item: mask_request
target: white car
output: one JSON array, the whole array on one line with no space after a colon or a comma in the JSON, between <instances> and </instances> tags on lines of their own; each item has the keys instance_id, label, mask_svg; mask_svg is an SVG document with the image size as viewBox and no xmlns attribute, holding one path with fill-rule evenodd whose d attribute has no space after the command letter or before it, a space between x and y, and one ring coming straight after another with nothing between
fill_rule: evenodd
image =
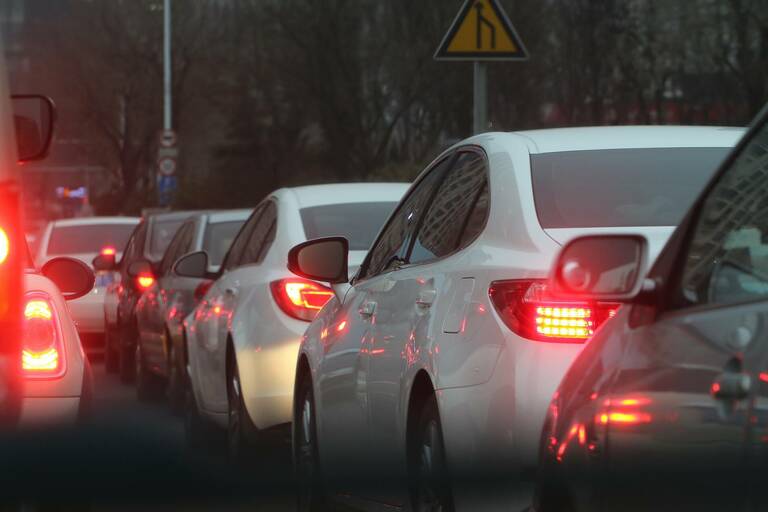
<instances>
[{"instance_id":1,"label":"white car","mask_svg":"<svg viewBox=\"0 0 768 512\"><path fill-rule=\"evenodd\" d=\"M334 293L325 285L298 277L287 270L286 261L289 248L310 238L332 235L344 235L351 241L350 264L359 264L378 230L407 189L407 184L385 183L361 184L323 185L281 189L276 191L258 205L235 239L222 265L221 273L199 305L185 320L190 385L195 399L191 404L187 424L191 441L197 438L201 419L210 420L228 429L229 449L232 456L239 456L246 442L273 434L286 434L291 420L295 363L300 339L309 322ZM178 276L203 277L207 274L207 259L201 251L181 258L174 267Z\"/></svg>"},{"instance_id":2,"label":"white car","mask_svg":"<svg viewBox=\"0 0 768 512\"><path fill-rule=\"evenodd\" d=\"M127 241L141 219L134 217L87 217L52 221L47 225L41 237L35 262L38 269L53 257L66 256L81 260L90 266L94 258L102 252L112 254L119 260ZM96 276L96 283L90 293L68 304L78 329L84 347L88 353L102 351L104 344L104 303L107 287L114 281L115 273L108 271L99 271Z\"/></svg>"},{"instance_id":3,"label":"white car","mask_svg":"<svg viewBox=\"0 0 768 512\"><path fill-rule=\"evenodd\" d=\"M343 240L329 239L305 243L291 251L289 268L306 278L335 283L336 294L307 329L298 357L294 412L294 456L306 487L305 502L322 498L325 492L346 491L356 483L395 482L405 474L413 479L411 488L384 489L386 485L360 485L362 497L399 506L409 503L415 510L471 507L468 497L450 484L466 477L480 480L498 475L508 478L536 467L539 437L549 401L568 367L598 325L614 314L616 305L548 300L545 284L550 267L561 245L576 235L610 232L639 233L648 238L654 257L722 159L743 133L741 129L690 127L600 127L483 134L463 141L443 153L422 173L381 232L352 282L345 284Z\"/></svg>"},{"instance_id":4,"label":"white car","mask_svg":"<svg viewBox=\"0 0 768 512\"><path fill-rule=\"evenodd\" d=\"M90 369L66 301L76 299L90 292L94 282L94 274L90 267L79 260L59 256L47 262L39 272L29 264L23 280L24 295L21 363L22 397L20 425L35 427L54 425L73 425L82 420L87 411L92 394L92 386Z\"/></svg>"}]
</instances>

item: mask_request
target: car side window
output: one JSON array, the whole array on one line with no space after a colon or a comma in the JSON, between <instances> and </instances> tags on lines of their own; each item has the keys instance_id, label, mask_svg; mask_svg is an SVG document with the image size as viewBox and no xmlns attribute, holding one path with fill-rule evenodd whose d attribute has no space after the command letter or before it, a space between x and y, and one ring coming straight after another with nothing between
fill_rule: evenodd
<instances>
[{"instance_id":1,"label":"car side window","mask_svg":"<svg viewBox=\"0 0 768 512\"><path fill-rule=\"evenodd\" d=\"M141 254L143 245L141 242L144 238L146 234L146 223L142 222L135 230L124 251L120 266L122 271L127 270L127 265L136 260Z\"/></svg>"},{"instance_id":2,"label":"car side window","mask_svg":"<svg viewBox=\"0 0 768 512\"><path fill-rule=\"evenodd\" d=\"M364 270L361 274L361 278L372 276L396 267L405 262L408 241L418 225L419 220L430 202L444 174L450 167L454 159L454 154L446 157L434 166L401 203L394 213L372 249L370 253Z\"/></svg>"},{"instance_id":3,"label":"car side window","mask_svg":"<svg viewBox=\"0 0 768 512\"><path fill-rule=\"evenodd\" d=\"M269 201L266 205L263 214L251 233L251 235L245 248L241 260L241 265L257 264L261 262L268 248L271 244L271 240L269 240L270 233L275 225L277 208L273 201Z\"/></svg>"},{"instance_id":4,"label":"car side window","mask_svg":"<svg viewBox=\"0 0 768 512\"><path fill-rule=\"evenodd\" d=\"M484 190L487 190L487 171L484 157L479 152L467 151L459 154L455 163L443 180L421 223L408 259L408 263L420 263L443 257L473 241L483 227L488 207L487 194L480 205L480 210L475 208ZM464 236L467 226L471 231ZM471 227L467 222L473 217Z\"/></svg>"},{"instance_id":5,"label":"car side window","mask_svg":"<svg viewBox=\"0 0 768 512\"><path fill-rule=\"evenodd\" d=\"M258 223L264 211L265 205L256 206L256 208L234 239L222 265L223 270L228 271L240 266L243 254L254 228Z\"/></svg>"},{"instance_id":6,"label":"car side window","mask_svg":"<svg viewBox=\"0 0 768 512\"><path fill-rule=\"evenodd\" d=\"M684 302L691 305L724 304L764 299L768 299L768 178L768 124L764 124L740 152L710 190L701 207L688 249L682 274L682 295Z\"/></svg>"},{"instance_id":7,"label":"car side window","mask_svg":"<svg viewBox=\"0 0 768 512\"><path fill-rule=\"evenodd\" d=\"M173 263L185 252L184 247L187 233L188 233L193 225L189 222L187 222L178 230L168 247L161 262L160 269L161 276L168 273L172 267Z\"/></svg>"}]
</instances>

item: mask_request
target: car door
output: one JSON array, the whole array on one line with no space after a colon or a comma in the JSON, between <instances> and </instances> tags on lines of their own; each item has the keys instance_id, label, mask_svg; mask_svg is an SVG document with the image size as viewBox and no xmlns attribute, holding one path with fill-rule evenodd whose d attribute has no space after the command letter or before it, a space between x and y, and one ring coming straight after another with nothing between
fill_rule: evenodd
<instances>
[{"instance_id":1,"label":"car door","mask_svg":"<svg viewBox=\"0 0 768 512\"><path fill-rule=\"evenodd\" d=\"M369 433L367 375L369 358L380 356L369 352L373 344L372 337L376 323L392 321L391 310L387 309L384 315L379 314L377 301L387 296L394 281L392 276L404 262L410 237L452 157L443 159L419 180L395 211L367 256L359 274L346 296L324 341L325 353L318 374L317 386L319 397L321 418L318 424L324 452L335 467L344 470L365 468L366 477L372 477L377 471L387 472L383 460L373 465L366 461L376 460ZM354 477L363 477L357 472Z\"/></svg>"},{"instance_id":2,"label":"car door","mask_svg":"<svg viewBox=\"0 0 768 512\"><path fill-rule=\"evenodd\" d=\"M209 412L226 412L226 392L225 383L220 382L219 358L221 338L220 334L222 311L226 293L236 282L235 270L239 267L252 232L258 223L263 211L263 205L259 205L254 211L238 233L222 264L221 274L212 286L205 299L197 308L194 323L196 345L194 349L194 372L198 381L198 392L202 407Z\"/></svg>"},{"instance_id":3,"label":"car door","mask_svg":"<svg viewBox=\"0 0 768 512\"><path fill-rule=\"evenodd\" d=\"M134 306L139 294L137 284L134 278L128 275L127 270L131 263L137 261L143 257L144 242L146 237L147 225L146 221L140 224L134 232L126 247L119 266L120 280L120 284L118 288L118 324L121 329L126 329L128 321L131 321Z\"/></svg>"},{"instance_id":4,"label":"car door","mask_svg":"<svg viewBox=\"0 0 768 512\"><path fill-rule=\"evenodd\" d=\"M463 234L474 208L484 191L487 197L487 174L484 156L479 150L461 150L454 159L436 167L432 172L440 174L437 186L431 197L420 202L421 215L408 241L409 249L403 267L388 275L389 285L371 296L376 303L376 322L373 330L368 377L368 397L372 446L378 450L377 460L389 460L394 470L401 471L405 468L405 434L406 430L408 382L425 361L430 359L428 354L445 339L442 335L442 322L456 292L455 288L471 287L473 275L456 263L458 252L474 240L477 232L465 238ZM460 302L465 301L469 289L455 299Z\"/></svg>"},{"instance_id":5,"label":"car door","mask_svg":"<svg viewBox=\"0 0 768 512\"><path fill-rule=\"evenodd\" d=\"M665 271L666 253L651 277L665 284L657 321L643 324L643 305L634 305L630 321L641 325L624 331L625 345L620 365L596 416L598 427L607 431L608 473L613 477L605 489L604 509L654 509L695 507L699 510L752 510L766 507L763 477L766 467L766 430L768 415L766 359L768 344L768 149L768 129L762 127L727 166L694 209L688 233L684 236L674 263Z\"/></svg>"}]
</instances>

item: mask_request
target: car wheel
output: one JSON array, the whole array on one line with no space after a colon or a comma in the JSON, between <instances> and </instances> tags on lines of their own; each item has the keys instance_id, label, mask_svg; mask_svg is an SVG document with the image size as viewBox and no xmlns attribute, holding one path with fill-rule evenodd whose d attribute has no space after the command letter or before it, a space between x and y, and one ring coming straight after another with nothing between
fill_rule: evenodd
<instances>
[{"instance_id":1,"label":"car wheel","mask_svg":"<svg viewBox=\"0 0 768 512\"><path fill-rule=\"evenodd\" d=\"M124 328L120 337L118 350L119 358L118 367L119 365L119 376L122 383L131 384L135 381L135 344L136 337L132 335L132 329L128 328ZM130 336L132 339L128 339Z\"/></svg>"},{"instance_id":2,"label":"car wheel","mask_svg":"<svg viewBox=\"0 0 768 512\"><path fill-rule=\"evenodd\" d=\"M144 359L142 353L141 343L137 341L134 360L135 364L136 393L139 400L144 402L156 400L162 395L162 382L158 377L147 370L144 363Z\"/></svg>"},{"instance_id":3,"label":"car wheel","mask_svg":"<svg viewBox=\"0 0 768 512\"><path fill-rule=\"evenodd\" d=\"M119 362L115 348L113 345L112 336L113 338L112 329L106 327L104 337L104 360L106 372L113 374L118 372L119 368Z\"/></svg>"},{"instance_id":4,"label":"car wheel","mask_svg":"<svg viewBox=\"0 0 768 512\"><path fill-rule=\"evenodd\" d=\"M436 398L432 395L422 409L415 427L409 449L408 460L411 491L412 510L417 511L454 511L450 482L448 472L441 426Z\"/></svg>"},{"instance_id":5,"label":"car wheel","mask_svg":"<svg viewBox=\"0 0 768 512\"><path fill-rule=\"evenodd\" d=\"M319 463L316 430L316 419L314 401L311 381L306 377L297 390L296 397L297 410L294 427L293 456L298 486L297 499L297 507L299 511L311 511L324 509L324 496Z\"/></svg>"},{"instance_id":6,"label":"car wheel","mask_svg":"<svg viewBox=\"0 0 768 512\"><path fill-rule=\"evenodd\" d=\"M168 381L167 396L171 410L174 414L179 415L183 413L185 405L185 386L184 371L181 367L181 363L176 353L177 350L172 340L168 342L170 346L168 358Z\"/></svg>"},{"instance_id":7,"label":"car wheel","mask_svg":"<svg viewBox=\"0 0 768 512\"><path fill-rule=\"evenodd\" d=\"M247 435L250 425L247 411L246 411L242 395L242 390L239 372L236 362L232 361L227 385L228 401L228 426L227 435L228 453L231 460L239 462L245 462L247 458L246 453L250 447Z\"/></svg>"}]
</instances>

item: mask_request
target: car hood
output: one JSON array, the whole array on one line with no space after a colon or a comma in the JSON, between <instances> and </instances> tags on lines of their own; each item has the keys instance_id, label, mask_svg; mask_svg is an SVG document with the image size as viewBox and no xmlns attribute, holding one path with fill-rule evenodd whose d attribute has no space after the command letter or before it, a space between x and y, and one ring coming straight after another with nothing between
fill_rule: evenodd
<instances>
[{"instance_id":1,"label":"car hood","mask_svg":"<svg viewBox=\"0 0 768 512\"><path fill-rule=\"evenodd\" d=\"M676 228L665 226L655 226L653 227L623 227L591 228L567 228L545 229L546 233L559 244L563 245L575 237L586 235L613 234L635 234L643 236L648 242L650 264L653 264L669 238Z\"/></svg>"}]
</instances>

